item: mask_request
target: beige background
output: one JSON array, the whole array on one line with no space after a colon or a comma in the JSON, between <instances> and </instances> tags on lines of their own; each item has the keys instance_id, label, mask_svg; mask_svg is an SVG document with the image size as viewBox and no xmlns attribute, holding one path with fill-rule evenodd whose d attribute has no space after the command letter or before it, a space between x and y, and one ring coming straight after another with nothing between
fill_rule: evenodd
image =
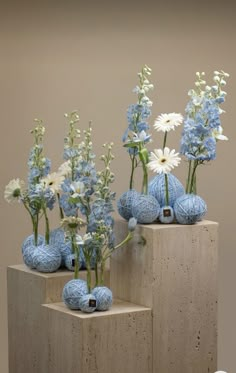
<instances>
[{"instance_id":1,"label":"beige background","mask_svg":"<svg viewBox=\"0 0 236 373\"><path fill-rule=\"evenodd\" d=\"M219 290L219 368L231 372L235 371L236 364L234 360L236 324L235 320L236 308L234 285L236 280L235 262L236 258L234 233L235 229L235 193L236 183L234 157L235 145L235 59L236 55L235 44L236 27L235 22L235 8L228 2L209 2L207 6L202 2L189 2L187 7L178 2L165 1L161 6L156 2L113 2L107 3L91 1L86 5L68 1L66 5L42 2L29 5L23 2L9 6L1 6L0 33L1 56L0 63L1 183L1 196L8 181L15 177L26 178L26 163L32 139L29 133L33 118L38 117L44 119L47 129L45 148L56 169L61 162L63 139L65 132L63 113L78 108L83 129L91 118L94 124L94 140L96 153L100 155L102 143L114 140L116 158L113 165L116 176L114 188L119 195L128 188L129 162L120 140L126 125L126 107L136 101L136 96L131 92L137 81L136 74L145 62L153 69L152 81L156 87L152 95L154 103L151 124L156 116L161 113L174 111L183 113L188 98L186 93L193 85L196 71L205 71L210 81L214 69L223 69L231 74L227 88L228 96L224 108L228 112L221 117L225 132L231 140L227 143L219 143L217 160L199 170L199 194L208 202L208 219L220 222ZM21 263L20 244L30 232L30 222L22 206L10 206L1 198L1 235L2 241L0 255L0 373L7 373L6 265ZM178 149L180 134L180 129L169 137L169 145ZM183 161L176 174L184 184L186 175L186 166ZM158 146L158 135L153 131L153 147ZM58 224L56 214L52 220L53 227Z\"/></svg>"}]
</instances>

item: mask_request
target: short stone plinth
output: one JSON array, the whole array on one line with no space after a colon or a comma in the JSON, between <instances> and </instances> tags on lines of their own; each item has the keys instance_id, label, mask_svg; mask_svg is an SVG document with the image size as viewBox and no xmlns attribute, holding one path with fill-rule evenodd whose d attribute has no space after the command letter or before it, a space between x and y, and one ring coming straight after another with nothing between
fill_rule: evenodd
<instances>
[{"instance_id":1,"label":"short stone plinth","mask_svg":"<svg viewBox=\"0 0 236 373\"><path fill-rule=\"evenodd\" d=\"M62 294L62 290L66 282L73 278L73 273L66 270L59 271L47 274L31 270L24 265L16 265L8 267L7 274L8 296L8 319L9 353L9 373L47 373L42 366L45 356L43 356L43 344L42 339L45 334L45 329L42 317L42 304L60 302ZM86 279L86 271L80 271L80 278ZM105 280L109 286L109 272L106 271Z\"/></svg>"},{"instance_id":2,"label":"short stone plinth","mask_svg":"<svg viewBox=\"0 0 236 373\"><path fill-rule=\"evenodd\" d=\"M45 349L44 356L49 356L45 361L43 373L69 373L73 372L80 373L152 373L152 321L151 310L144 307L121 301L115 301L110 310L103 312L95 312L91 314L86 314L79 311L70 311L63 303L43 305L45 332L43 344Z\"/></svg>"},{"instance_id":3,"label":"short stone plinth","mask_svg":"<svg viewBox=\"0 0 236 373\"><path fill-rule=\"evenodd\" d=\"M115 297L152 308L153 316L153 373L214 373L217 369L217 252L218 224L210 221L203 221L193 225L179 225L175 224L165 225L160 224L144 225L138 225L134 239L125 246L113 253L111 260L111 288ZM127 222L120 219L115 222L117 242L122 241L127 233Z\"/></svg>"}]
</instances>

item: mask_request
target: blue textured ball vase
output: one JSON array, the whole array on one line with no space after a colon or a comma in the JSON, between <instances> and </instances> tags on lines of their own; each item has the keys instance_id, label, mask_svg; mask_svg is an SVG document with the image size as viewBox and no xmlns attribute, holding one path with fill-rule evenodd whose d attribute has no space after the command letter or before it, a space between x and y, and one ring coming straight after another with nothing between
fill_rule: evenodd
<instances>
[{"instance_id":1,"label":"blue textured ball vase","mask_svg":"<svg viewBox=\"0 0 236 373\"><path fill-rule=\"evenodd\" d=\"M34 239L34 235L32 234L25 238L24 242L23 240L22 249L22 254L23 254L25 249L27 249L25 248L32 245L34 246L35 244ZM45 240L44 236L40 235L38 235L38 243L37 241L38 245L39 245L43 244Z\"/></svg>"},{"instance_id":2,"label":"blue textured ball vase","mask_svg":"<svg viewBox=\"0 0 236 373\"><path fill-rule=\"evenodd\" d=\"M96 309L97 302L95 296L91 294L86 294L81 297L79 301L79 307L81 311L87 313L91 313L95 311Z\"/></svg>"},{"instance_id":3,"label":"blue textured ball vase","mask_svg":"<svg viewBox=\"0 0 236 373\"><path fill-rule=\"evenodd\" d=\"M26 265L27 266L32 269L34 269L36 268L35 261L35 256L36 256L38 252L38 247L40 246L36 246L32 244L25 247L23 253L23 260Z\"/></svg>"},{"instance_id":4,"label":"blue textured ball vase","mask_svg":"<svg viewBox=\"0 0 236 373\"><path fill-rule=\"evenodd\" d=\"M79 305L81 297L87 294L88 294L88 290L86 281L79 279L73 279L66 283L63 289L62 296L62 298L67 307L73 310L81 309Z\"/></svg>"},{"instance_id":5,"label":"blue textured ball vase","mask_svg":"<svg viewBox=\"0 0 236 373\"><path fill-rule=\"evenodd\" d=\"M71 253L67 255L65 261L65 266L68 270L73 271L74 271L75 267L75 254ZM82 267L82 260L80 255L79 260L79 269L83 268Z\"/></svg>"},{"instance_id":6,"label":"blue textured ball vase","mask_svg":"<svg viewBox=\"0 0 236 373\"><path fill-rule=\"evenodd\" d=\"M175 217L173 208L170 206L165 206L160 208L159 221L164 224L169 224L173 222Z\"/></svg>"},{"instance_id":7,"label":"blue textured ball vase","mask_svg":"<svg viewBox=\"0 0 236 373\"><path fill-rule=\"evenodd\" d=\"M140 195L136 190L132 189L126 192L121 195L117 202L117 206L118 212L122 218L123 216L123 218L128 221L133 215L132 214L132 207L133 203L137 198Z\"/></svg>"},{"instance_id":8,"label":"blue textured ball vase","mask_svg":"<svg viewBox=\"0 0 236 373\"><path fill-rule=\"evenodd\" d=\"M39 246L36 254L34 258L34 263L35 267L39 272L43 272L48 273L55 272L60 267L61 263L61 255L58 249L54 246L44 244Z\"/></svg>"},{"instance_id":9,"label":"blue textured ball vase","mask_svg":"<svg viewBox=\"0 0 236 373\"><path fill-rule=\"evenodd\" d=\"M61 260L61 267L64 267L65 265L65 260L68 255L71 254L71 245L70 241L65 241L65 237L64 230L61 228L57 228L50 232L50 245L54 246L60 251L62 259Z\"/></svg>"},{"instance_id":10,"label":"blue textured ball vase","mask_svg":"<svg viewBox=\"0 0 236 373\"><path fill-rule=\"evenodd\" d=\"M159 174L156 176L149 182L148 189L149 194L155 197L158 201L161 207L165 206L166 205L165 182L165 175L163 174ZM173 207L175 202L178 197L182 196L185 192L183 185L181 183L173 174L169 173L168 176L168 184L169 200L169 204L172 208Z\"/></svg>"},{"instance_id":11,"label":"blue textured ball vase","mask_svg":"<svg viewBox=\"0 0 236 373\"><path fill-rule=\"evenodd\" d=\"M92 291L92 295L96 298L97 303L96 308L99 311L105 311L109 309L111 307L113 299L112 293L110 289L104 286L97 286L99 287L95 287Z\"/></svg>"},{"instance_id":12,"label":"blue textured ball vase","mask_svg":"<svg viewBox=\"0 0 236 373\"><path fill-rule=\"evenodd\" d=\"M196 195L192 194L185 194L177 199L174 206L174 210L176 219L178 223L183 224L193 224L201 220L206 213L207 211L207 206L204 200L200 197Z\"/></svg>"},{"instance_id":13,"label":"blue textured ball vase","mask_svg":"<svg viewBox=\"0 0 236 373\"><path fill-rule=\"evenodd\" d=\"M134 204L133 203L132 211L132 215L136 218L138 223L143 224L148 224L153 222L158 218L160 210L160 206L156 198L151 195L147 195L141 194L138 199L137 198Z\"/></svg>"}]
</instances>

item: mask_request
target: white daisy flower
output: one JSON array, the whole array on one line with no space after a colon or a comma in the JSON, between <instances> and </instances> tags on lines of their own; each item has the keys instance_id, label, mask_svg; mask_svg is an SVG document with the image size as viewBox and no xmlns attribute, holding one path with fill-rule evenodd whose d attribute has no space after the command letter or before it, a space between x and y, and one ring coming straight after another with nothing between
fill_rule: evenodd
<instances>
[{"instance_id":1,"label":"white daisy flower","mask_svg":"<svg viewBox=\"0 0 236 373\"><path fill-rule=\"evenodd\" d=\"M58 173L59 173L65 177L66 177L70 176L71 172L71 164L69 159L68 161L66 161L63 163L61 165L58 169Z\"/></svg>"},{"instance_id":2,"label":"white daisy flower","mask_svg":"<svg viewBox=\"0 0 236 373\"><path fill-rule=\"evenodd\" d=\"M223 134L223 130L222 126L218 126L220 127L213 129L212 134L212 135L216 140L220 140L227 141L228 139L229 138L224 135Z\"/></svg>"},{"instance_id":3,"label":"white daisy flower","mask_svg":"<svg viewBox=\"0 0 236 373\"><path fill-rule=\"evenodd\" d=\"M79 181L75 182L72 182L71 187L71 188L74 193L72 195L73 198L80 197L84 194L85 186L83 182Z\"/></svg>"},{"instance_id":4,"label":"white daisy flower","mask_svg":"<svg viewBox=\"0 0 236 373\"><path fill-rule=\"evenodd\" d=\"M175 113L171 113L167 114L162 114L158 116L154 123L154 128L158 131L168 132L173 129L174 130L176 126L177 126L181 125L183 121L183 117L181 114Z\"/></svg>"},{"instance_id":5,"label":"white daisy flower","mask_svg":"<svg viewBox=\"0 0 236 373\"><path fill-rule=\"evenodd\" d=\"M171 150L167 147L165 147L164 150L160 149L156 149L152 152L151 153L150 158L150 162L147 164L148 168L155 172L159 174L163 173L166 174L170 172L174 167L178 166L182 158L178 157L179 153L175 153L175 149Z\"/></svg>"},{"instance_id":6,"label":"white daisy flower","mask_svg":"<svg viewBox=\"0 0 236 373\"><path fill-rule=\"evenodd\" d=\"M6 200L6 201L10 203L11 202L19 201L21 196L22 196L25 184L24 181L18 178L12 180L6 185L4 193L4 197Z\"/></svg>"},{"instance_id":7,"label":"white daisy flower","mask_svg":"<svg viewBox=\"0 0 236 373\"><path fill-rule=\"evenodd\" d=\"M65 178L62 174L54 172L41 179L41 183L45 189L49 188L55 193L59 193L61 189L61 185L63 182Z\"/></svg>"}]
</instances>

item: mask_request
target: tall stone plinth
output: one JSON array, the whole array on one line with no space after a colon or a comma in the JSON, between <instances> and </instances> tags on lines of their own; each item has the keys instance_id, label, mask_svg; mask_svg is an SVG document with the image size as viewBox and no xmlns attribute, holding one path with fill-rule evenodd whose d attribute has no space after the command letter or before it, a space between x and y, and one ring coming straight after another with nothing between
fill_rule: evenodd
<instances>
[{"instance_id":1,"label":"tall stone plinth","mask_svg":"<svg viewBox=\"0 0 236 373\"><path fill-rule=\"evenodd\" d=\"M156 224L148 225L138 225L134 239L125 246L113 253L111 260L111 288L115 297L152 308L153 318L153 373L214 373L217 369L217 252L218 224L210 221L203 221L193 225L179 225L175 224L167 225ZM127 223L123 220L117 220L115 225L117 242L121 241L127 235Z\"/></svg>"},{"instance_id":2,"label":"tall stone plinth","mask_svg":"<svg viewBox=\"0 0 236 373\"><path fill-rule=\"evenodd\" d=\"M109 311L101 312L95 312L91 314L86 314L79 311L71 311L62 303L51 304L43 306L44 318L44 325L46 329L43 346L45 350L43 355L48 357L44 362L44 373L69 373L73 372L80 373L152 373L152 320L151 309L125 302L116 300Z\"/></svg>"},{"instance_id":3,"label":"tall stone plinth","mask_svg":"<svg viewBox=\"0 0 236 373\"><path fill-rule=\"evenodd\" d=\"M42 313L42 304L60 302L62 294L62 290L66 282L73 278L73 273L65 270L55 272L46 274L31 270L24 265L17 265L8 267L7 274L8 296L8 317L9 363L9 373L46 373L43 366L44 362L48 357L44 355L43 346L46 331ZM80 271L80 278L86 279L86 271ZM109 283L109 272L106 271L105 277L107 285Z\"/></svg>"}]
</instances>

